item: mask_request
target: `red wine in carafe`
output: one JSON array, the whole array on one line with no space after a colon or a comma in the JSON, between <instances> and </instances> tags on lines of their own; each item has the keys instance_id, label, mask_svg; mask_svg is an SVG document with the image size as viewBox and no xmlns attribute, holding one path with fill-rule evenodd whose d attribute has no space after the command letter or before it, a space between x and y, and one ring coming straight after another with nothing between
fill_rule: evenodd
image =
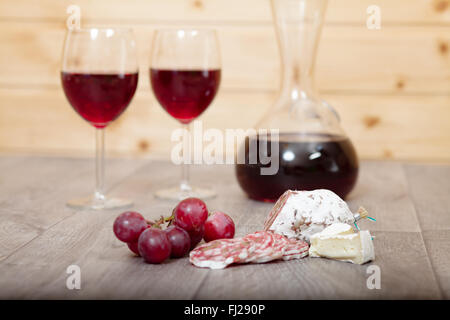
<instances>
[{"instance_id":1,"label":"red wine in carafe","mask_svg":"<svg viewBox=\"0 0 450 320\"><path fill-rule=\"evenodd\" d=\"M279 169L275 175L261 175L261 167L270 167L270 164L262 165L259 160L259 136L247 137L239 152L245 154L245 164L236 164L235 168L238 181L241 187L250 198L261 201L275 201L288 189L299 190L329 189L343 198L352 190L356 182L358 173L358 162L356 153L350 141L345 137L320 134L315 135L295 134L279 134L279 153L278 157ZM268 145L267 148L269 157L271 157L270 150L272 141L264 138ZM257 159L257 164L250 164L248 160L253 158ZM256 145L258 148L249 148L250 145ZM253 138L257 143L250 143Z\"/></svg>"},{"instance_id":2,"label":"red wine in carafe","mask_svg":"<svg viewBox=\"0 0 450 320\"><path fill-rule=\"evenodd\" d=\"M72 106L78 114L97 128L103 128L118 117L128 106L136 90L138 79L138 73L122 74L106 74L61 72L61 76L63 88L67 98Z\"/></svg>"},{"instance_id":3,"label":"red wine in carafe","mask_svg":"<svg viewBox=\"0 0 450 320\"><path fill-rule=\"evenodd\" d=\"M220 82L221 73L220 69L190 70L155 69L151 67L150 72L151 84L156 97L161 106L173 117L182 123L189 123L203 113L213 100L217 92Z\"/></svg>"}]
</instances>

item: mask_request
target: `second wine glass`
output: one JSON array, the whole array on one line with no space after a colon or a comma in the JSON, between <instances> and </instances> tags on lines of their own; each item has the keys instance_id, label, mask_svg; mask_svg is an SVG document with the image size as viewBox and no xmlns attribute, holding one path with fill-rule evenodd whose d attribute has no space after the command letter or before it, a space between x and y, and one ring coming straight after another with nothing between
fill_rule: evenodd
<instances>
[{"instance_id":1,"label":"second wine glass","mask_svg":"<svg viewBox=\"0 0 450 320\"><path fill-rule=\"evenodd\" d=\"M189 124L206 110L215 97L219 87L221 76L221 69L219 47L217 35L214 30L190 29L162 29L155 32L151 56L150 79L152 88L157 100L168 113L182 124L184 129L189 133ZM194 187L189 184L189 164L184 161L182 165L182 173L181 180L178 186L158 191L155 195L160 198L181 200L188 197L209 198L215 196L215 192L211 189ZM187 152L185 142L183 152Z\"/></svg>"}]
</instances>

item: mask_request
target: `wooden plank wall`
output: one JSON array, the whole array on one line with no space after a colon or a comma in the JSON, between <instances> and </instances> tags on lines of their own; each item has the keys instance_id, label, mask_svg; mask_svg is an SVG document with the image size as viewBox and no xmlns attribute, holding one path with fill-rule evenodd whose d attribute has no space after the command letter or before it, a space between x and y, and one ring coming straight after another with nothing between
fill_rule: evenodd
<instances>
[{"instance_id":1,"label":"wooden plank wall","mask_svg":"<svg viewBox=\"0 0 450 320\"><path fill-rule=\"evenodd\" d=\"M139 89L131 105L119 120L107 129L107 149L110 155L168 157L171 147L170 132L178 126L156 102L150 91L147 72L152 33L156 27L173 26L204 26L218 28L223 62L223 82L217 99L202 117L206 127L227 128L250 128L272 104L278 86L280 63L268 0L59 0L1 0L0 5L0 152L29 153L64 155L89 155L93 153L93 129L76 115L65 99L59 81L60 64L68 5L77 4L81 7L82 25L124 25L133 27L137 35L141 65ZM390 158L404 160L439 162L450 162L450 0L330 0L317 63L317 81L322 94L340 113L345 129L355 144L361 157L373 159ZM381 6L382 22L381 30L368 30L366 26L366 9L371 3Z\"/></svg>"}]
</instances>

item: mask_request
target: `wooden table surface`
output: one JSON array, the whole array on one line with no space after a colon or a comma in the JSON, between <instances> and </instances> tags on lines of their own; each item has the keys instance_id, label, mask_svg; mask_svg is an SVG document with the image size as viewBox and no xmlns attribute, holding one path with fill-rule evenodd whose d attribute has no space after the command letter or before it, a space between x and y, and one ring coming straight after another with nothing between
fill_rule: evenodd
<instances>
[{"instance_id":1,"label":"wooden table surface","mask_svg":"<svg viewBox=\"0 0 450 320\"><path fill-rule=\"evenodd\" d=\"M172 260L160 265L150 265L131 255L126 246L115 238L112 231L112 222L121 211L75 211L65 206L65 200L90 192L93 184L93 161L88 159L24 157L2 156L0 162L0 298L127 299L378 299L450 299L450 166L404 164L396 162L363 162L357 187L349 197L348 201L352 211L363 205L378 222L364 222L359 226L374 231L376 258L371 264L357 265L317 258L307 258L293 261L231 267L224 270L199 269L190 265L187 258ZM135 200L134 208L150 219L169 213L176 203L153 198L154 191L163 186L177 182L179 169L170 163L127 159L109 159L107 163L107 182L110 194L129 197ZM230 214L236 223L236 235L240 236L260 229L272 205L248 200L237 185L232 166L197 166L192 168L192 180L200 184L213 185L218 193L218 197L207 202L209 209L222 210ZM74 264L81 268L81 290L66 289L67 267ZM372 264L379 265L381 273L381 289L368 290L367 285L367 267Z\"/></svg>"}]
</instances>

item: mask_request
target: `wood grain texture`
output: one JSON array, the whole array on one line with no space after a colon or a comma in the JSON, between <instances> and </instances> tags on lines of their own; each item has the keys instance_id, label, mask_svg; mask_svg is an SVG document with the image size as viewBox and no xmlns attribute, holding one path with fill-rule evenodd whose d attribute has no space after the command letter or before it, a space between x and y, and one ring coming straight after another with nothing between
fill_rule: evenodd
<instances>
[{"instance_id":1,"label":"wood grain texture","mask_svg":"<svg viewBox=\"0 0 450 320\"><path fill-rule=\"evenodd\" d=\"M72 215L75 212L64 205L67 200L88 195L93 192L94 182L94 161L76 160L69 161L53 158L40 158L28 159L12 157L7 160L14 159L15 165L3 169L0 178L0 214L2 218L0 222L0 261L6 258L13 252L39 236L47 229ZM107 180L107 187L111 188L127 175L132 173L142 162L136 160L125 166L121 160L110 160L106 162L108 175Z\"/></svg>"},{"instance_id":2,"label":"wood grain texture","mask_svg":"<svg viewBox=\"0 0 450 320\"><path fill-rule=\"evenodd\" d=\"M423 236L428 254L430 258L432 266L435 271L436 277L440 286L441 291L446 299L450 299L450 230L435 230L433 231L424 231Z\"/></svg>"},{"instance_id":3,"label":"wood grain texture","mask_svg":"<svg viewBox=\"0 0 450 320\"><path fill-rule=\"evenodd\" d=\"M121 155L132 155L166 157L170 145L168 137L177 124L165 115L149 93L148 64L153 30L158 27L191 26L218 28L223 64L223 78L220 94L226 92L226 96L219 96L214 105L202 118L208 126L220 128L251 127L269 106L279 85L280 62L268 0L131 0L126 2L118 0L43 0L38 2L26 0L2 0L0 7L0 150L16 153L37 153L75 156L88 153L92 146L92 133L71 111L61 93L59 74L68 4L77 4L82 9L82 26L103 25L134 27L138 41L140 73L139 90L130 110L111 127L109 151ZM373 31L366 29L367 7L374 3L369 0L330 0L317 61L317 82L320 89L341 114L345 128L355 143L362 158L413 160L448 162L450 158L450 118L449 114L450 94L450 0L380 0L375 3L381 7L382 30ZM241 117L235 117L236 112L243 112Z\"/></svg>"},{"instance_id":4,"label":"wood grain texture","mask_svg":"<svg viewBox=\"0 0 450 320\"><path fill-rule=\"evenodd\" d=\"M388 26L378 31L370 31L364 26L339 26L332 25L324 28L317 59L317 85L323 92L398 93L419 93L449 95L450 81L450 52L444 48L450 47L450 26ZM25 22L0 21L0 41L1 45L0 66L0 86L59 86L62 50L65 33L65 23L50 22L37 24ZM252 26L216 25L220 39L223 73L221 88L261 90L277 90L279 85L280 60L273 26ZM140 88L148 89L148 66L152 39L155 26L126 24L134 29L139 49L139 62L141 75ZM113 23L107 25L116 26L121 24ZM162 23L159 27L168 27Z\"/></svg>"},{"instance_id":5,"label":"wood grain texture","mask_svg":"<svg viewBox=\"0 0 450 320\"><path fill-rule=\"evenodd\" d=\"M2 221L13 221L17 217L27 217L28 222L51 218L60 222L44 228L35 237L29 229L21 232L34 237L20 247L11 246L8 256L0 261L0 298L124 299L133 298L221 299L226 298L249 299L435 299L448 297L449 280L446 273L450 258L447 253L448 234L442 232L421 234L418 222L410 217L412 211L408 185L401 164L390 162L366 162L362 163L360 183L349 199L350 207L364 205L377 217L378 222L364 225L375 234L376 258L374 262L381 270L381 290L368 290L366 286L368 264L361 266L318 258L308 258L295 261L233 267L216 271L196 268L190 265L187 259L171 260L162 265L149 265L132 256L124 244L115 239L111 229L118 211L82 211L66 213L64 202L68 195L84 191L89 184L88 169L90 161L79 159L16 158L17 166L11 166L11 158L0 157L0 168L10 166L10 170L1 172L0 181L8 182L18 175L14 201L1 203ZM178 172L171 163L158 161L138 162L131 160L113 160L114 177L121 176L110 191L115 195L131 196L135 201L135 209L151 219L170 212L176 202L156 200L153 196L155 190L178 182ZM231 215L237 226L237 237L261 229L264 219L273 205L247 199L237 185L232 166L193 166L192 176L194 184L214 187L220 196L207 202L210 210L224 210ZM66 267L71 264L80 265L82 272L82 290L66 290ZM1 248L22 241L20 233L8 232L0 228ZM40 171L47 179L32 178L28 171ZM440 175L450 177L445 166ZM1 194L5 193L7 185L1 184ZM71 179L71 175L79 175L78 179ZM421 180L430 179L425 174ZM19 188L28 192L18 192Z\"/></svg>"},{"instance_id":6,"label":"wood grain texture","mask_svg":"<svg viewBox=\"0 0 450 320\"><path fill-rule=\"evenodd\" d=\"M411 194L420 224L423 231L436 230L450 230L450 169L446 166L430 166L426 167L411 164L405 166L409 188L409 193Z\"/></svg>"},{"instance_id":7,"label":"wood grain texture","mask_svg":"<svg viewBox=\"0 0 450 320\"><path fill-rule=\"evenodd\" d=\"M360 223L362 228L379 231L395 231L419 232L420 230L414 206L411 198L408 192L408 185L402 165L394 162L382 162L375 161L371 162L365 162L361 164L359 179L356 187L348 197L348 201L351 209L355 211L361 206L365 207L372 216L378 220L375 224L367 220Z\"/></svg>"},{"instance_id":8,"label":"wood grain texture","mask_svg":"<svg viewBox=\"0 0 450 320\"><path fill-rule=\"evenodd\" d=\"M323 96L336 108L342 119L342 125L355 145L361 159L412 159L416 160L450 162L450 96L407 96L400 97L388 95L352 95L328 94ZM36 89L0 89L0 99L2 106L0 110L0 150L12 152L31 152L37 154L63 154L81 156L92 155L94 151L94 129L77 115L68 103L60 89ZM139 91L125 113L108 127L106 134L106 148L110 154L125 156L138 156L168 159L174 143L170 139L172 131L180 126L159 105L155 100L152 93L149 89ZM219 92L218 97L201 117L205 129L212 128L223 130L230 128L252 128L269 109L275 97L274 93L247 92L223 90ZM232 146L229 151L233 152Z\"/></svg>"},{"instance_id":9,"label":"wood grain texture","mask_svg":"<svg viewBox=\"0 0 450 320\"><path fill-rule=\"evenodd\" d=\"M63 19L67 6L74 4L80 5L84 19L109 21L114 20L137 20L147 23L163 21L170 21L174 23L189 22L217 23L217 21L224 23L271 23L270 0L248 0L244 1L236 0L172 0L168 1L148 0L129 0L125 2L118 0L98 0L94 1L86 0L42 0L38 3L25 0L3 0L0 5L0 18L7 19L31 19L46 20ZM448 24L450 19L450 0L396 0L394 4L391 0L379 0L375 3L381 7L383 20L387 24L397 23L420 24L435 24L439 23ZM327 23L365 23L367 7L374 3L370 0L330 0L327 15Z\"/></svg>"},{"instance_id":10,"label":"wood grain texture","mask_svg":"<svg viewBox=\"0 0 450 320\"><path fill-rule=\"evenodd\" d=\"M196 297L200 299L207 299L212 296L221 299L245 299L249 297L254 297L258 299L437 299L441 297L429 263L421 237L419 233L399 233L375 232L376 239L375 244L378 253L374 264L380 267L381 273L381 290L369 290L366 285L367 277L366 270L370 264L361 266L323 259L310 257L303 259L286 262L277 262L254 266L238 266L215 272L211 270ZM417 277L417 272L425 277ZM408 264L403 263L408 260Z\"/></svg>"}]
</instances>

